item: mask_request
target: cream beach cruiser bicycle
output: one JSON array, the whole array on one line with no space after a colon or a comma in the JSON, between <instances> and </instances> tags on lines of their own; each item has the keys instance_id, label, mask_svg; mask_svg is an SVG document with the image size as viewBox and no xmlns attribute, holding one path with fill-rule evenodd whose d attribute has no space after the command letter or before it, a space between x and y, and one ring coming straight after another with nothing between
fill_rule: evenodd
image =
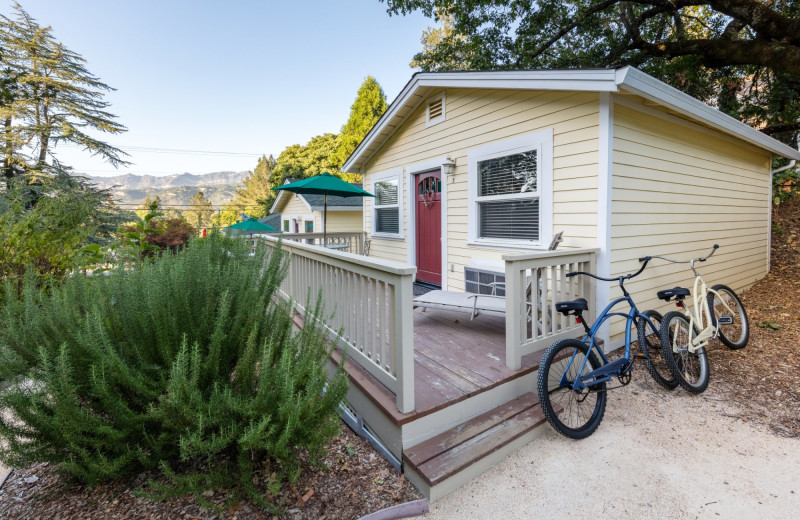
<instances>
[{"instance_id":1,"label":"cream beach cruiser bicycle","mask_svg":"<svg viewBox=\"0 0 800 520\"><path fill-rule=\"evenodd\" d=\"M683 310L668 312L663 318L661 329L661 343L668 365L682 387L692 393L701 393L707 388L709 381L709 366L707 356L707 350L710 340L717 338L730 349L740 349L745 347L749 338L749 323L743 304L735 292L727 286L720 284L714 285L709 288L694 266L696 262L704 262L713 255L720 246L715 244L710 254L702 258L680 261L660 256L651 257L674 263L688 263L695 277L692 294L687 288L678 287L657 292L658 297L668 302L675 298L675 304ZM687 308L683 300L693 294L693 309Z\"/></svg>"}]
</instances>

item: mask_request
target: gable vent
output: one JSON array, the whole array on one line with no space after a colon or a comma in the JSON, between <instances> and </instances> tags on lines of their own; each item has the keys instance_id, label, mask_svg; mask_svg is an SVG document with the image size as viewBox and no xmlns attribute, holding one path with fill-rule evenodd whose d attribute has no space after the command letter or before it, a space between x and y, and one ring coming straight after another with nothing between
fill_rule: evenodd
<instances>
[{"instance_id":1,"label":"gable vent","mask_svg":"<svg viewBox=\"0 0 800 520\"><path fill-rule=\"evenodd\" d=\"M426 119L427 127L444 121L445 117L445 95L443 93L428 101Z\"/></svg>"},{"instance_id":2,"label":"gable vent","mask_svg":"<svg viewBox=\"0 0 800 520\"><path fill-rule=\"evenodd\" d=\"M432 102L428 106L428 119L433 120L442 117L443 101L441 98Z\"/></svg>"}]
</instances>

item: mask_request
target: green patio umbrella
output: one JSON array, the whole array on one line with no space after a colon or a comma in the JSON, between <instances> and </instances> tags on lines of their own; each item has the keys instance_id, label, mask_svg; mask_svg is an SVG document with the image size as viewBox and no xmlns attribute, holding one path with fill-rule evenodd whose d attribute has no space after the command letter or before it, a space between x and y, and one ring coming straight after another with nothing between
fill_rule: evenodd
<instances>
[{"instance_id":1,"label":"green patio umbrella","mask_svg":"<svg viewBox=\"0 0 800 520\"><path fill-rule=\"evenodd\" d=\"M275 191L287 191L302 194L319 194L324 195L323 238L323 245L327 245L327 199L328 195L343 197L363 197L368 196L373 197L376 196L358 187L348 183L339 178L334 176L327 172L322 173L324 174L280 186L271 189Z\"/></svg>"},{"instance_id":2,"label":"green patio umbrella","mask_svg":"<svg viewBox=\"0 0 800 520\"><path fill-rule=\"evenodd\" d=\"M251 236L255 232L275 231L275 228L268 225L260 222L256 219L251 217L246 220L237 223L227 227L226 229L233 229L241 231L249 232Z\"/></svg>"}]
</instances>

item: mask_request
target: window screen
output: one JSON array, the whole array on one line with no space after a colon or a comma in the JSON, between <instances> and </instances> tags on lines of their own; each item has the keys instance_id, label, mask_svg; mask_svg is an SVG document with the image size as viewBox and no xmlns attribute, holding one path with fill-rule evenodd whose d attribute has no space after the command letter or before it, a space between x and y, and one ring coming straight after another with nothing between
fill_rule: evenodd
<instances>
[{"instance_id":1,"label":"window screen","mask_svg":"<svg viewBox=\"0 0 800 520\"><path fill-rule=\"evenodd\" d=\"M508 156L491 159L479 162L479 191L478 196L490 196L516 194L537 191L537 150L530 151Z\"/></svg>"},{"instance_id":2,"label":"window screen","mask_svg":"<svg viewBox=\"0 0 800 520\"><path fill-rule=\"evenodd\" d=\"M388 179L388 180L377 182L375 186L376 201L375 202L375 231L379 233L398 234L400 233L398 188L399 184L399 179Z\"/></svg>"},{"instance_id":3,"label":"window screen","mask_svg":"<svg viewBox=\"0 0 800 520\"><path fill-rule=\"evenodd\" d=\"M490 238L506 240L515 240L538 241L540 236L537 149L507 156L478 161L478 237L483 238Z\"/></svg>"}]
</instances>

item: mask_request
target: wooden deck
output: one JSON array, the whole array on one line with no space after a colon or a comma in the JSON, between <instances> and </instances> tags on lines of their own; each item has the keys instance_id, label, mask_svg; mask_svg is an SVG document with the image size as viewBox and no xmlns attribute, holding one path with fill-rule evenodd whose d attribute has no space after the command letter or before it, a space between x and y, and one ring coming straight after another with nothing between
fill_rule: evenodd
<instances>
[{"instance_id":1,"label":"wooden deck","mask_svg":"<svg viewBox=\"0 0 800 520\"><path fill-rule=\"evenodd\" d=\"M384 386L354 363L348 361L345 366L353 384L360 388L395 424L403 424L420 418L499 385L537 370L543 351L522 357L522 370L516 371L507 368L505 362L505 319L500 317L480 316L471 321L468 314L435 309L413 311L414 321L414 353L415 411L401 415L395 404L395 396ZM334 359L339 361L339 354L334 354Z\"/></svg>"},{"instance_id":2,"label":"wooden deck","mask_svg":"<svg viewBox=\"0 0 800 520\"><path fill-rule=\"evenodd\" d=\"M425 414L530 372L538 367L540 355L524 356L522 370L514 371L505 366L505 317L479 316L470 322L469 314L433 309L415 309L414 314L415 388L416 414Z\"/></svg>"}]
</instances>

